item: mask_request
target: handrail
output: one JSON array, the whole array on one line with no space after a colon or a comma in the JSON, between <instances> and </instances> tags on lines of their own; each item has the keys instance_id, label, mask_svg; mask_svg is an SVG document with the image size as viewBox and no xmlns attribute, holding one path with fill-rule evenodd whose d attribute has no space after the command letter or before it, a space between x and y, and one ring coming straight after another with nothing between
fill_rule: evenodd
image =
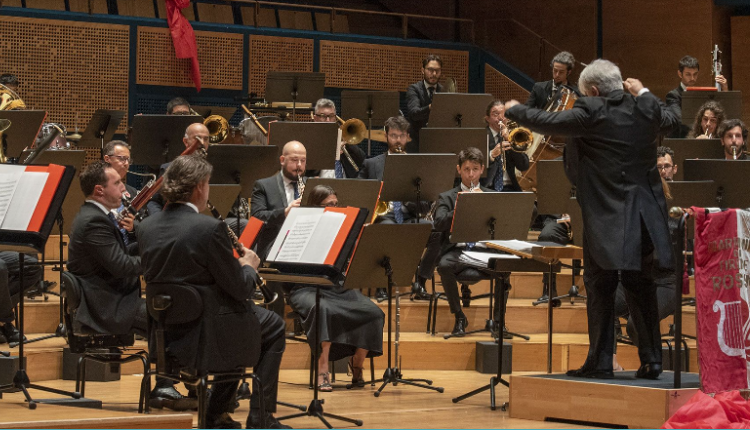
<instances>
[{"instance_id":1,"label":"handrail","mask_svg":"<svg viewBox=\"0 0 750 430\"><path fill-rule=\"evenodd\" d=\"M335 32L333 22L335 19L335 14L339 12L348 13L357 13L373 15L389 16L400 17L402 20L403 38L407 39L408 21L410 18L417 19L428 19L440 21L447 21L467 23L470 27L469 32L472 44L475 40L474 27L474 20L466 18L447 17L393 12L375 11L360 9L332 7L313 5L303 5L262 0L222 0L229 3L250 4L255 5L255 14L258 15L260 6L269 6L282 7L290 9L317 10L328 11L331 15L332 22L331 27L331 32ZM257 24L257 15L255 21Z\"/></svg>"}]
</instances>

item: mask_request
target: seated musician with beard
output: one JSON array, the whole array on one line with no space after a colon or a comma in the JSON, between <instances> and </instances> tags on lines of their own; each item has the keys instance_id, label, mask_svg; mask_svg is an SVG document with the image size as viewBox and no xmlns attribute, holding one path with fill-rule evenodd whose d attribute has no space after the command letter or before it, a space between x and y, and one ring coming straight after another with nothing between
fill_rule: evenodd
<instances>
[{"instance_id":1,"label":"seated musician with beard","mask_svg":"<svg viewBox=\"0 0 750 430\"><path fill-rule=\"evenodd\" d=\"M364 296L361 292L340 287L320 288L320 331L321 353L318 362L319 375L317 383L320 391L328 392L332 391L329 373L329 360L334 361L349 356L352 369L352 385L364 385L363 370L364 359L368 357L382 356L383 329L385 314L373 302ZM315 307L316 287L307 285L296 285L291 289L288 300L290 305L301 317L311 349L315 347ZM307 206L334 207L339 206L335 190L325 185L318 185L310 191Z\"/></svg>"}]
</instances>

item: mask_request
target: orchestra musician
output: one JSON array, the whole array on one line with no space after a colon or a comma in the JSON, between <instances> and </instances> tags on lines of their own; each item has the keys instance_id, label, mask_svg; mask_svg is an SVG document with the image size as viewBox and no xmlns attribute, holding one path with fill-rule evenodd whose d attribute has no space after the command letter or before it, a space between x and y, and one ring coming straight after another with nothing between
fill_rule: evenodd
<instances>
[{"instance_id":1,"label":"orchestra musician","mask_svg":"<svg viewBox=\"0 0 750 430\"><path fill-rule=\"evenodd\" d=\"M191 115L195 114L192 110L190 105L188 101L181 97L175 97L168 102L166 112L167 115Z\"/></svg>"},{"instance_id":2,"label":"orchestra musician","mask_svg":"<svg viewBox=\"0 0 750 430\"><path fill-rule=\"evenodd\" d=\"M339 147L339 153L335 161L335 166L333 170L322 170L319 176L323 178L357 178L359 171L366 157L365 153L357 145L348 145L345 149L343 141L341 143L341 131L339 131L338 139ZM322 98L317 101L311 114L314 122L337 122L336 110L334 102L328 99ZM344 156L343 152L346 148L350 157Z\"/></svg>"},{"instance_id":3,"label":"orchestra musician","mask_svg":"<svg viewBox=\"0 0 750 430\"><path fill-rule=\"evenodd\" d=\"M668 182L673 181L673 176L677 173L678 167L674 161L674 151L670 148L666 146L661 146L657 148L657 168L662 178Z\"/></svg>"},{"instance_id":4,"label":"orchestra musician","mask_svg":"<svg viewBox=\"0 0 750 430\"><path fill-rule=\"evenodd\" d=\"M427 125L431 109L432 100L434 93L443 91L443 86L438 82L441 76L442 68L442 60L438 55L430 54L423 59L422 66L422 80L412 84L408 87L406 94L406 110L404 114L410 125L409 131L412 141L406 144L406 151L410 153L419 153L419 133L422 128Z\"/></svg>"},{"instance_id":5,"label":"orchestra musician","mask_svg":"<svg viewBox=\"0 0 750 430\"><path fill-rule=\"evenodd\" d=\"M497 191L522 191L516 177L516 170L525 171L529 168L529 156L525 153L511 150L511 144L508 140L508 130L504 116L505 105L502 101L496 100L487 105L485 120L487 124L487 133L490 140L489 150L490 148L487 176L482 181L482 185Z\"/></svg>"},{"instance_id":6,"label":"orchestra musician","mask_svg":"<svg viewBox=\"0 0 750 430\"><path fill-rule=\"evenodd\" d=\"M389 117L385 123L386 141L388 148L387 152L365 160L359 174L360 179L374 179L382 181L385 167L386 157L404 153L404 148L409 137L409 124L404 117ZM426 280L433 276L440 253L441 233L433 232L428 241L426 250L422 257L412 288L412 299L425 300L429 299L425 286ZM375 219L376 223L398 224L416 222L418 217L417 210L426 213L429 209L429 204L421 201L418 206L412 202L390 202L389 211ZM379 287L376 291L376 299L380 302L387 300L387 293L385 289ZM420 216L419 223L431 223L426 219Z\"/></svg>"},{"instance_id":7,"label":"orchestra musician","mask_svg":"<svg viewBox=\"0 0 750 430\"><path fill-rule=\"evenodd\" d=\"M535 83L525 103L527 107L542 109L550 102L555 94L564 86L572 90L580 97L580 93L577 87L568 81L568 79L572 73L575 65L575 58L570 52L562 51L554 56L550 64L552 71L552 79L548 81L540 82Z\"/></svg>"},{"instance_id":8,"label":"orchestra musician","mask_svg":"<svg viewBox=\"0 0 750 430\"><path fill-rule=\"evenodd\" d=\"M168 327L168 350L181 365L194 366L198 356L204 357L215 371L235 371L238 364L259 344L261 353L254 371L262 382L263 392L253 391L250 402L251 409L247 419L247 428L256 428L260 425L259 396L263 395L270 428L291 428L276 421L272 414L276 409L279 367L285 347L285 325L283 319L274 313L255 305L250 298L258 280L256 269L260 263L258 256L246 247L240 259L233 258L233 249L225 224L213 218L199 214L206 208L209 195L209 181L213 167L199 154L177 157L166 170L162 194L168 203L164 210L150 216L142 222L138 230L138 240L146 284L165 283L189 285L199 290L204 299L205 307L199 323L185 327ZM241 428L240 424L232 419L228 412L234 407L237 381L214 384L210 395L206 415L209 428ZM195 348L206 348L201 353Z\"/></svg>"},{"instance_id":9,"label":"orchestra musician","mask_svg":"<svg viewBox=\"0 0 750 430\"><path fill-rule=\"evenodd\" d=\"M130 157L130 146L123 141L116 140L107 143L102 150L103 156L103 160L116 170L126 190L123 194L128 198L132 198L137 194L137 190L126 183L128 170L132 160ZM135 241L134 224L134 219L127 217L123 219L123 226L119 228L126 241L126 245L131 241ZM123 208L122 202L115 212L120 212Z\"/></svg>"},{"instance_id":10,"label":"orchestra musician","mask_svg":"<svg viewBox=\"0 0 750 430\"><path fill-rule=\"evenodd\" d=\"M290 141L284 145L280 159L281 170L273 176L257 180L254 185L250 203L251 215L266 223L257 240L257 253L264 261L291 208L300 206L302 191L300 185L306 183L305 171L307 150L300 141ZM278 300L271 305L274 312L284 316L284 304L282 300ZM283 285L277 282L267 282L268 288L282 296Z\"/></svg>"},{"instance_id":11,"label":"orchestra musician","mask_svg":"<svg viewBox=\"0 0 750 430\"><path fill-rule=\"evenodd\" d=\"M359 291L336 286L332 288L320 288L320 334L321 354L318 361L318 381L319 391L328 392L333 390L329 373L329 363L349 356L352 369L352 385L364 386L363 367L365 358L382 356L383 352L383 328L385 317L383 311ZM315 349L315 315L316 287L307 285L296 285L289 291L289 304L294 311L300 315L311 349ZM335 189L325 185L318 185L309 191L308 206L333 207L339 206Z\"/></svg>"},{"instance_id":12,"label":"orchestra musician","mask_svg":"<svg viewBox=\"0 0 750 430\"><path fill-rule=\"evenodd\" d=\"M661 374L661 346L656 295L652 274L654 265L667 267L672 264L672 254L663 189L656 165L656 140L660 131L668 131L679 124L681 118L675 109L667 108L636 79L628 79L624 84L618 66L606 60L595 60L582 71L578 86L587 96L578 99L572 109L552 114L512 102L505 115L509 118L540 133L574 137L567 144L565 150L566 174L576 188L585 226L583 241L590 351L582 367L568 372L569 376L593 378L613 378L614 318L614 300L618 279L622 282L633 319L640 339L639 354L642 363L635 377L655 379ZM654 261L654 255L660 256L658 263Z\"/></svg>"},{"instance_id":13,"label":"orchestra musician","mask_svg":"<svg viewBox=\"0 0 750 430\"><path fill-rule=\"evenodd\" d=\"M18 94L19 90L20 83L18 77L13 74L2 74L0 77L0 84L4 85L9 89Z\"/></svg>"},{"instance_id":14,"label":"orchestra musician","mask_svg":"<svg viewBox=\"0 0 750 430\"><path fill-rule=\"evenodd\" d=\"M698 111L692 128L687 137L690 138L704 139L715 138L717 137L716 129L725 119L725 111L720 103L712 100L709 100L702 105Z\"/></svg>"},{"instance_id":15,"label":"orchestra musician","mask_svg":"<svg viewBox=\"0 0 750 430\"><path fill-rule=\"evenodd\" d=\"M748 130L743 121L739 119L730 119L722 122L718 128L717 133L721 140L722 145L724 149L724 159L729 160L747 160L746 146L748 133Z\"/></svg>"}]
</instances>

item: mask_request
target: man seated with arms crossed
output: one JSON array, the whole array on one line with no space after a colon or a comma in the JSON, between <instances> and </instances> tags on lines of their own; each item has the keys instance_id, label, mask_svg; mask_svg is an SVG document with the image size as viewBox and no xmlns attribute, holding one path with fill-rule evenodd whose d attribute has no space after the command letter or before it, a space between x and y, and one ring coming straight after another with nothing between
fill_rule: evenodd
<instances>
[{"instance_id":1,"label":"man seated with arms crossed","mask_svg":"<svg viewBox=\"0 0 750 430\"><path fill-rule=\"evenodd\" d=\"M335 166L333 170L324 170L320 171L320 178L357 178L360 169L366 157L365 153L357 145L347 145L341 141L341 131L339 131L338 138L340 145L339 157L335 161ZM337 121L335 103L328 99L322 98L316 102L313 113L311 113L314 122L331 122L335 123ZM348 158L344 152L345 149L349 155Z\"/></svg>"},{"instance_id":2,"label":"man seated with arms crossed","mask_svg":"<svg viewBox=\"0 0 750 430\"><path fill-rule=\"evenodd\" d=\"M388 152L366 160L359 174L359 179L370 179L383 180L386 157L390 155L404 153L403 149L409 137L409 124L403 116L388 118L385 123L385 128ZM428 241L425 252L420 262L415 281L412 286L412 299L430 299L425 289L426 280L433 276L440 250L441 233L433 232ZM431 223L424 217L429 210L429 202L420 202L419 207L412 202L391 202L393 210L377 218L376 223L398 224L416 222L417 216L417 211L421 211L420 223ZM386 290L378 288L376 292L376 299L380 302L387 300Z\"/></svg>"},{"instance_id":3,"label":"man seated with arms crossed","mask_svg":"<svg viewBox=\"0 0 750 430\"><path fill-rule=\"evenodd\" d=\"M200 356L195 347L208 348L201 356L217 371L233 371L236 367L233 363L242 362L242 354L249 354L250 341L255 340L259 330L261 353L255 371L263 384L263 393L253 392L250 402L251 408L247 421L247 428L256 428L261 424L258 395L263 395L266 411L275 412L279 368L285 347L285 323L279 316L254 304L250 299L258 279L257 268L261 261L255 253L246 248L239 260L233 257L233 249L225 224L213 218L200 214L206 207L209 195L209 181L213 167L200 155L179 156L166 171L162 193L168 203L164 210L147 218L138 228L138 240L143 263L144 277L147 283L168 283L192 286L215 301L214 306L206 309L198 325L181 328L169 328L168 350L184 365L194 364ZM229 413L234 404L237 382L226 382L213 385L207 411L207 421L212 428L241 428L240 424L232 419ZM267 421L271 428L290 428L281 424L268 412Z\"/></svg>"},{"instance_id":4,"label":"man seated with arms crossed","mask_svg":"<svg viewBox=\"0 0 750 430\"><path fill-rule=\"evenodd\" d=\"M100 161L88 165L80 175L80 185L86 199L72 225L68 250L68 270L80 280L82 287L81 303L77 312L77 320L83 325L101 333L122 334L133 332L147 337L147 318L145 301L141 297L139 276L142 272L137 244L126 245L113 212L120 204L120 198L125 189L119 174L110 164ZM197 407L197 399L186 398L175 390L171 381L157 378L155 387L150 396L150 405L158 408L165 407L179 411ZM132 216L128 215L128 221L132 226Z\"/></svg>"},{"instance_id":5,"label":"man seated with arms crossed","mask_svg":"<svg viewBox=\"0 0 750 430\"><path fill-rule=\"evenodd\" d=\"M730 119L721 123L717 132L721 140L722 145L724 149L724 159L729 160L747 160L746 145L748 133L748 129L742 121L738 119Z\"/></svg>"}]
</instances>

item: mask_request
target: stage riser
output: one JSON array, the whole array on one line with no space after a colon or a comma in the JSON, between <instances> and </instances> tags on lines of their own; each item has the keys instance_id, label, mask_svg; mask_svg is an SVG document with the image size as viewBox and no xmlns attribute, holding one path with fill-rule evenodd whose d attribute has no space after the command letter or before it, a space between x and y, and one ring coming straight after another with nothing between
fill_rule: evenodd
<instances>
[{"instance_id":1,"label":"stage riser","mask_svg":"<svg viewBox=\"0 0 750 430\"><path fill-rule=\"evenodd\" d=\"M659 428L678 409L694 395L697 389L663 389L596 383L584 380L562 380L512 375L510 379L510 417L542 421L546 419L554 419L627 426L631 428Z\"/></svg>"}]
</instances>

